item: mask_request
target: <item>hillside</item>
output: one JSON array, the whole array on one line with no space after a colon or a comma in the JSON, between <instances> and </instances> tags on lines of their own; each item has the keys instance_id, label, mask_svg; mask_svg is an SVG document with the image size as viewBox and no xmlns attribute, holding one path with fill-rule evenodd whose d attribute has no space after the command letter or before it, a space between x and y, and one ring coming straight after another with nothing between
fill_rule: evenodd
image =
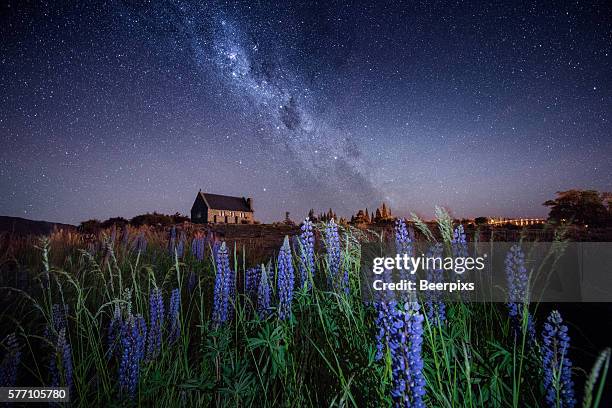
<instances>
[{"instance_id":1,"label":"hillside","mask_svg":"<svg viewBox=\"0 0 612 408\"><path fill-rule=\"evenodd\" d=\"M0 216L0 232L8 232L20 235L43 235L48 234L56 228L60 229L75 229L77 228L73 225L43 221L31 220L18 217L4 216Z\"/></svg>"}]
</instances>

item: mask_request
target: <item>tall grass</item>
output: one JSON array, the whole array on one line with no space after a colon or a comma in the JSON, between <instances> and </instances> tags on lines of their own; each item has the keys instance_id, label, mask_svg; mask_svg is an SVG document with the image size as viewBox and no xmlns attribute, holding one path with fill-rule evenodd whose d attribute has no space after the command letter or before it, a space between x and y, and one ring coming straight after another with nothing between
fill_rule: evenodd
<instances>
[{"instance_id":1,"label":"tall grass","mask_svg":"<svg viewBox=\"0 0 612 408\"><path fill-rule=\"evenodd\" d=\"M311 284L295 287L291 317L281 320L275 312L279 297L275 283L272 287L272 310L268 317L261 320L256 309L257 297L244 291L245 270L250 268L248 248L229 248L235 278L230 320L214 326L211 322L216 270L213 257L215 242L208 242L207 257L201 261L187 250L181 257L175 248L169 248L166 233L150 229L130 230L127 241L107 233L93 239L75 234L57 234L38 243L35 249L30 244L6 253L2 263L2 295L5 299L0 316L2 337L15 331L23 350L17 383L21 385L50 385L49 367L55 344L44 334L47 327L54 331L53 305L68 305L66 338L72 349L73 378L72 405L79 406L151 405L160 406L281 406L304 407L337 406L370 407L391 406L392 369L390 359L376 360L374 308L362 298L360 276L360 244L365 240L384 241L384 237L341 226L342 258L341 271L349 271L349 290L336 290L328 283L330 264L324 253L323 226L317 226L318 247L314 270L307 276ZM448 303L446 324L425 319L423 352L427 407L537 407L543 404L539 350L528 345L525 321L522 339L513 336L505 305ZM154 287L162 290L166 311L173 288L180 288L180 339L170 344L168 323L164 325L161 349L157 357L141 361L136 393L132 399L119 386L120 355L110 349L108 329L117 306L123 316L141 314L150 325L149 295ZM598 407L611 355L607 349L597 361L585 386L584 407ZM449 247L452 236L452 221L443 210L438 210L442 240ZM272 283L278 281L277 263L263 265ZM424 238L434 240L434 235L422 221L414 219ZM189 290L186 280L194 271L197 283ZM137 244L140 235L147 240L146 250ZM9 271L28 273L25 281ZM300 254L294 254L293 261L300 262ZM60 384L67 384L62 372Z\"/></svg>"}]
</instances>

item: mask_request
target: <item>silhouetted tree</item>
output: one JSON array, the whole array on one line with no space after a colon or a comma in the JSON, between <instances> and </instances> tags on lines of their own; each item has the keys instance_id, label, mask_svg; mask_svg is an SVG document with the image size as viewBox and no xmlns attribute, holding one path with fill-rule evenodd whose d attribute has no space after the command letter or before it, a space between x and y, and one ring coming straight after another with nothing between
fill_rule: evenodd
<instances>
[{"instance_id":1,"label":"silhouetted tree","mask_svg":"<svg viewBox=\"0 0 612 408\"><path fill-rule=\"evenodd\" d=\"M550 207L548 219L553 222L561 222L572 223L578 225L595 225L600 226L609 224L610 220L610 211L604 204L604 197L608 197L605 193L600 195L600 193L594 190L570 190L557 192L557 199L546 201L543 205Z\"/></svg>"}]
</instances>

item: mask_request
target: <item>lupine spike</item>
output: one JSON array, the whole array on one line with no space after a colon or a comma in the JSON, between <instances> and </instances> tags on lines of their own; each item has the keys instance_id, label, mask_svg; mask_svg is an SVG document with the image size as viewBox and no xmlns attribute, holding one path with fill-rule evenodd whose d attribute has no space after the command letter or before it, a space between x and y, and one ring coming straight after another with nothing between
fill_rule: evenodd
<instances>
[{"instance_id":1,"label":"lupine spike","mask_svg":"<svg viewBox=\"0 0 612 408\"><path fill-rule=\"evenodd\" d=\"M342 259L339 235L338 234L338 228L333 219L332 218L326 226L324 231L327 254L327 263L329 271L328 281L329 281L331 287L335 290L338 288L339 284Z\"/></svg>"},{"instance_id":2,"label":"lupine spike","mask_svg":"<svg viewBox=\"0 0 612 408\"><path fill-rule=\"evenodd\" d=\"M526 323L527 335L530 344L535 344L535 329L533 320L528 310L526 317L524 313L526 310L526 305L528 305L528 276L525 264L525 256L520 246L515 244L510 249L505 260L505 265L508 288L508 304L509 316L516 336L518 337L522 331L524 319L527 319Z\"/></svg>"},{"instance_id":3,"label":"lupine spike","mask_svg":"<svg viewBox=\"0 0 612 408\"><path fill-rule=\"evenodd\" d=\"M571 370L572 364L568 356L570 344L570 339L567 333L569 329L563 323L560 313L555 310L548 317L543 330L542 358L544 381L543 380L546 397L546 401L550 408L571 408L575 406L576 402Z\"/></svg>"},{"instance_id":4,"label":"lupine spike","mask_svg":"<svg viewBox=\"0 0 612 408\"><path fill-rule=\"evenodd\" d=\"M426 291L426 311L428 320L437 324L443 323L446 319L446 311L445 304L441 299L441 294L437 291ZM436 264L434 261L434 268L427 269L427 280L430 282L439 283L443 283L443 270L440 268L435 268ZM429 249L427 256L429 258L441 259L443 252L442 244L438 243Z\"/></svg>"},{"instance_id":5,"label":"lupine spike","mask_svg":"<svg viewBox=\"0 0 612 408\"><path fill-rule=\"evenodd\" d=\"M290 246L288 237L286 236L278 256L278 280L277 285L279 296L279 307L278 311L280 320L285 320L289 318L292 312L291 307L293 295L294 283L294 271Z\"/></svg>"},{"instance_id":6,"label":"lupine spike","mask_svg":"<svg viewBox=\"0 0 612 408\"><path fill-rule=\"evenodd\" d=\"M162 329L164 322L164 304L161 289L157 288L152 288L150 295L150 315L147 350L147 359L150 360L156 359L161 350L162 338Z\"/></svg>"},{"instance_id":7,"label":"lupine spike","mask_svg":"<svg viewBox=\"0 0 612 408\"><path fill-rule=\"evenodd\" d=\"M0 364L0 387L12 387L16 385L18 367L21 361L21 353L19 343L15 334L16 333L10 333L5 339L3 347L7 351Z\"/></svg>"},{"instance_id":8,"label":"lupine spike","mask_svg":"<svg viewBox=\"0 0 612 408\"><path fill-rule=\"evenodd\" d=\"M305 287L310 288L311 284L311 279L308 277L314 278L315 267L314 252L314 242L313 225L309 218L306 218L301 227L301 232L298 240L299 244L300 261L299 265L300 279L300 287Z\"/></svg>"},{"instance_id":9,"label":"lupine spike","mask_svg":"<svg viewBox=\"0 0 612 408\"><path fill-rule=\"evenodd\" d=\"M168 314L168 318L170 326L169 331L168 340L170 344L176 342L180 336L181 327L180 326L180 290L176 288L172 290L170 301L170 304Z\"/></svg>"},{"instance_id":10,"label":"lupine spike","mask_svg":"<svg viewBox=\"0 0 612 408\"><path fill-rule=\"evenodd\" d=\"M261 270L260 281L258 289L257 300L257 313L260 319L264 319L268 317L270 313L271 299L271 294L270 281L266 270L267 268L262 265Z\"/></svg>"},{"instance_id":11,"label":"lupine spike","mask_svg":"<svg viewBox=\"0 0 612 408\"><path fill-rule=\"evenodd\" d=\"M119 367L119 379L120 389L132 400L135 396L139 378L140 363L144 355L144 347L146 335L146 326L144 319L141 315L130 315L123 324L121 337L122 355Z\"/></svg>"},{"instance_id":12,"label":"lupine spike","mask_svg":"<svg viewBox=\"0 0 612 408\"><path fill-rule=\"evenodd\" d=\"M213 251L217 269L216 274L214 290L214 296L212 320L214 326L218 327L224 324L229 319L229 302L231 291L231 287L232 275L229 264L229 257L225 241L215 249Z\"/></svg>"}]
</instances>

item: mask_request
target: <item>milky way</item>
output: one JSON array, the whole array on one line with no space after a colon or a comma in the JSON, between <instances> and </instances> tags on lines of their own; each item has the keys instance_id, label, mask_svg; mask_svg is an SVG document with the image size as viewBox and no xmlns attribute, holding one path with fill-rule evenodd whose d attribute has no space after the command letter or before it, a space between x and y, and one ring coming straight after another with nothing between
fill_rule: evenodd
<instances>
[{"instance_id":1,"label":"milky way","mask_svg":"<svg viewBox=\"0 0 612 408\"><path fill-rule=\"evenodd\" d=\"M236 22L224 16L217 15L205 23L212 25L210 40L189 26L189 38L196 61L206 75L211 75L222 83L246 109L245 114L259 118L258 126L265 126L265 132L257 133L268 149L282 149L278 153L290 157L288 164L297 175L294 179L297 196L317 190L326 203L343 212L354 208L355 203L368 203L381 201L381 196L365 173L368 163L363 160L363 155L352 140L326 120L318 117L313 107L317 103L316 98L296 73L285 66L280 55L265 51L265 39L246 35Z\"/></svg>"}]
</instances>

